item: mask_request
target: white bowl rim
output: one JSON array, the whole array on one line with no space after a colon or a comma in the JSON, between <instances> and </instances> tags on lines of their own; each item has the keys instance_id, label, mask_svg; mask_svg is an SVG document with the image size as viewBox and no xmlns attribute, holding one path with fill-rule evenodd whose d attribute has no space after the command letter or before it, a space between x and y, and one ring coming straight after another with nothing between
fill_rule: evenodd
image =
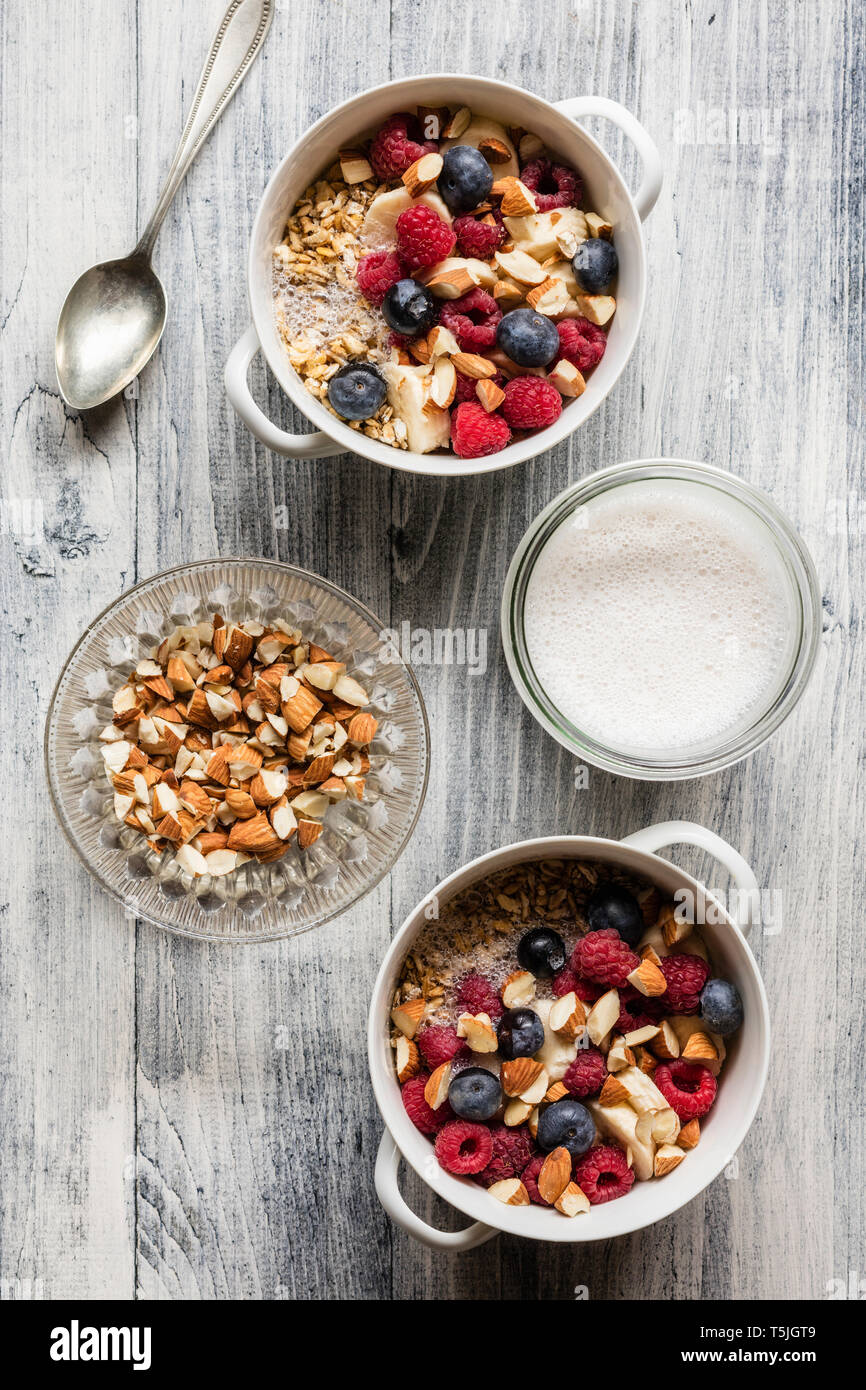
<instances>
[{"instance_id":1,"label":"white bowl rim","mask_svg":"<svg viewBox=\"0 0 866 1390\"><path fill-rule=\"evenodd\" d=\"M659 1183L658 1209L645 1219L628 1219L628 1200L598 1208L607 1212L620 1211L618 1229L594 1234L591 1222L562 1221L563 1229L532 1229L537 1224L529 1219L535 1208L514 1208L491 1201L485 1190L469 1180L452 1175L430 1160L433 1151L426 1136L420 1135L404 1111L395 1074L386 1075L380 1067L382 992L396 958L402 958L415 934L423 925L422 909L433 896L446 896L451 883L466 876L467 882L506 866L515 851L534 851L510 862L553 857L592 857L593 847L611 847L650 862L660 859L667 869L674 871L689 888L702 892L720 909L725 927L737 942L755 985L760 1006L759 1017L753 1021L760 1037L760 1062L752 1076L752 1095L749 1104L741 1111L727 1147L731 1156L738 1150L750 1128L761 1103L769 1069L771 1031L768 1002L761 974L744 934L708 889L674 862L608 837L563 835L518 841L481 855L463 865L436 884L412 909L395 935L384 958L374 985L368 1020L368 1063L375 1097L384 1122L402 1156L428 1186L453 1207L486 1227L527 1238L562 1243L582 1243L634 1233L670 1216L698 1196L719 1175L728 1159L703 1178L674 1185ZM414 1152L416 1139L424 1140L424 1148ZM685 1165L679 1171L684 1180L688 1171Z\"/></svg>"},{"instance_id":2,"label":"white bowl rim","mask_svg":"<svg viewBox=\"0 0 866 1390\"><path fill-rule=\"evenodd\" d=\"M274 170L265 188L252 225L247 260L247 290L251 316L263 355L274 377L296 408L320 430L336 442L335 452L350 451L400 471L433 476L468 476L499 471L530 459L559 444L591 417L615 387L634 350L644 316L647 287L646 252L641 220L632 196L617 166L587 130L545 98L511 83L461 72L442 72L411 75L367 88L328 110L301 134ZM562 121L565 129L578 127L581 136L605 165L629 209L637 235L639 288L631 329L620 350L622 355L610 384L572 425L568 417L576 412L574 406L564 409L555 424L484 459L464 460L445 454L420 454L386 445L362 435L326 411L306 390L285 357L275 362L266 348L262 320L257 310L253 288L259 274L256 251L259 227L264 218L272 194L288 165L295 159L309 137L330 121L372 96L403 85L441 82L463 77L492 90L515 92L525 99L544 105Z\"/></svg>"}]
</instances>

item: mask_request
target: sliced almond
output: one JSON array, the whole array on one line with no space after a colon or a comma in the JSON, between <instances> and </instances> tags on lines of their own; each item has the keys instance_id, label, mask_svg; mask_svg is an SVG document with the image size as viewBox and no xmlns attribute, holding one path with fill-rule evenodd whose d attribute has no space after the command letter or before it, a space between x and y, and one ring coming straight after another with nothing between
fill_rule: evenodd
<instances>
[{"instance_id":1,"label":"sliced almond","mask_svg":"<svg viewBox=\"0 0 866 1390\"><path fill-rule=\"evenodd\" d=\"M265 809L277 803L284 795L286 791L286 779L281 771L261 769L252 780L249 787L249 794L256 806Z\"/></svg>"},{"instance_id":2,"label":"sliced almond","mask_svg":"<svg viewBox=\"0 0 866 1390\"><path fill-rule=\"evenodd\" d=\"M391 1011L391 1019L395 1027L409 1039L413 1039L426 1013L426 1001L421 997L405 1001L395 1006Z\"/></svg>"},{"instance_id":3,"label":"sliced almond","mask_svg":"<svg viewBox=\"0 0 866 1390\"><path fill-rule=\"evenodd\" d=\"M607 1054L607 1068L610 1073L615 1073L629 1065L634 1065L636 1059L635 1054L625 1041L624 1037L620 1035L613 1038Z\"/></svg>"},{"instance_id":4,"label":"sliced almond","mask_svg":"<svg viewBox=\"0 0 866 1390\"><path fill-rule=\"evenodd\" d=\"M600 295L590 296L578 295L577 303L582 316L588 319L591 323L602 326L608 322L616 310L616 301L613 297Z\"/></svg>"},{"instance_id":5,"label":"sliced almond","mask_svg":"<svg viewBox=\"0 0 866 1390\"><path fill-rule=\"evenodd\" d=\"M426 340L430 360L434 360L443 355L450 355L460 350L458 341L452 332L440 325L436 325L429 333Z\"/></svg>"},{"instance_id":6,"label":"sliced almond","mask_svg":"<svg viewBox=\"0 0 866 1390\"><path fill-rule=\"evenodd\" d=\"M566 1147L558 1147L547 1155L537 1177L538 1191L543 1200L552 1206L564 1191L571 1179L572 1169L572 1156Z\"/></svg>"},{"instance_id":7,"label":"sliced almond","mask_svg":"<svg viewBox=\"0 0 866 1390\"><path fill-rule=\"evenodd\" d=\"M586 1021L586 1030L591 1042L597 1046L603 1042L614 1026L619 1016L620 1010L619 993L613 989L603 994L592 1007Z\"/></svg>"},{"instance_id":8,"label":"sliced almond","mask_svg":"<svg viewBox=\"0 0 866 1390\"><path fill-rule=\"evenodd\" d=\"M689 936L693 929L693 924L687 920L683 920L677 916L674 906L667 903L663 908L658 919L658 925L661 929L664 942L669 949Z\"/></svg>"},{"instance_id":9,"label":"sliced almond","mask_svg":"<svg viewBox=\"0 0 866 1390\"><path fill-rule=\"evenodd\" d=\"M503 1115L503 1122L508 1127L516 1127L526 1122L533 1111L533 1106L519 1098L514 1098L506 1105Z\"/></svg>"},{"instance_id":10,"label":"sliced almond","mask_svg":"<svg viewBox=\"0 0 866 1390\"><path fill-rule=\"evenodd\" d=\"M541 284L547 277L545 272L533 258L523 251L515 251L507 252L499 250L495 254L494 259L504 274L519 283L532 286Z\"/></svg>"},{"instance_id":11,"label":"sliced almond","mask_svg":"<svg viewBox=\"0 0 866 1390\"><path fill-rule=\"evenodd\" d=\"M494 1182L487 1189L487 1193L506 1205L523 1206L530 1206L530 1199L526 1189L519 1178L515 1177Z\"/></svg>"},{"instance_id":12,"label":"sliced almond","mask_svg":"<svg viewBox=\"0 0 866 1390\"><path fill-rule=\"evenodd\" d=\"M624 1039L626 1046L633 1049L646 1044L652 1044L660 1030L660 1025L650 1024L630 1031L625 1034Z\"/></svg>"},{"instance_id":13,"label":"sliced almond","mask_svg":"<svg viewBox=\"0 0 866 1390\"><path fill-rule=\"evenodd\" d=\"M613 1074L609 1074L606 1079L599 1095L599 1103L607 1107L619 1104L629 1099L629 1092Z\"/></svg>"},{"instance_id":14,"label":"sliced almond","mask_svg":"<svg viewBox=\"0 0 866 1390\"><path fill-rule=\"evenodd\" d=\"M451 1063L446 1061L437 1067L430 1076L424 1090L424 1099L431 1109L436 1110L447 1100L452 1070Z\"/></svg>"},{"instance_id":15,"label":"sliced almond","mask_svg":"<svg viewBox=\"0 0 866 1390\"><path fill-rule=\"evenodd\" d=\"M702 1031L696 1031L689 1036L681 1050L681 1057L688 1060L704 1062L717 1061L719 1057L718 1050L710 1037Z\"/></svg>"},{"instance_id":16,"label":"sliced almond","mask_svg":"<svg viewBox=\"0 0 866 1390\"><path fill-rule=\"evenodd\" d=\"M518 970L509 975L505 981L501 993L502 1001L507 1009L523 1007L529 1004L536 994L536 979L529 971Z\"/></svg>"},{"instance_id":17,"label":"sliced almond","mask_svg":"<svg viewBox=\"0 0 866 1390\"><path fill-rule=\"evenodd\" d=\"M300 815L297 819L297 835L298 845L301 850L305 850L311 847L323 833L323 827L321 822Z\"/></svg>"},{"instance_id":18,"label":"sliced almond","mask_svg":"<svg viewBox=\"0 0 866 1390\"><path fill-rule=\"evenodd\" d=\"M482 1012L476 1015L465 1013L460 1015L456 1030L459 1037L466 1039L468 1045L473 1052L481 1053L494 1052L498 1049L498 1040L490 1018L487 1014Z\"/></svg>"},{"instance_id":19,"label":"sliced almond","mask_svg":"<svg viewBox=\"0 0 866 1390\"><path fill-rule=\"evenodd\" d=\"M656 1152L654 1162L654 1173L656 1177L664 1176L678 1166L685 1156L684 1151L676 1145L670 1144L662 1144Z\"/></svg>"},{"instance_id":20,"label":"sliced almond","mask_svg":"<svg viewBox=\"0 0 866 1390\"><path fill-rule=\"evenodd\" d=\"M543 154L545 148L544 143L538 135L526 131L521 137L518 143L518 148L521 164L525 164L534 160Z\"/></svg>"},{"instance_id":21,"label":"sliced almond","mask_svg":"<svg viewBox=\"0 0 866 1390\"><path fill-rule=\"evenodd\" d=\"M666 1060L674 1060L680 1056L680 1044L674 1029L667 1020L662 1020L657 1033L649 1042L650 1049L656 1056Z\"/></svg>"},{"instance_id":22,"label":"sliced almond","mask_svg":"<svg viewBox=\"0 0 866 1390\"><path fill-rule=\"evenodd\" d=\"M590 1203L588 1198L580 1187L572 1181L568 1183L566 1187L554 1203L555 1208L567 1217L572 1217L590 1212Z\"/></svg>"},{"instance_id":23,"label":"sliced almond","mask_svg":"<svg viewBox=\"0 0 866 1390\"><path fill-rule=\"evenodd\" d=\"M544 1071L543 1064L528 1057L519 1057L512 1060L507 1060L502 1063L500 1078L503 1090L509 1097L522 1096L538 1079Z\"/></svg>"},{"instance_id":24,"label":"sliced almond","mask_svg":"<svg viewBox=\"0 0 866 1390\"><path fill-rule=\"evenodd\" d=\"M478 379L476 383L476 395L485 410L490 413L496 410L505 399L505 392L494 382L488 379Z\"/></svg>"},{"instance_id":25,"label":"sliced almond","mask_svg":"<svg viewBox=\"0 0 866 1390\"><path fill-rule=\"evenodd\" d=\"M201 853L193 848L188 842L180 847L175 856L176 862L181 869L194 876L201 876L209 872L207 861Z\"/></svg>"},{"instance_id":26,"label":"sliced almond","mask_svg":"<svg viewBox=\"0 0 866 1390\"><path fill-rule=\"evenodd\" d=\"M345 674L338 676L333 689L335 696L340 700L352 706L363 706L369 704L369 696L362 686L353 678Z\"/></svg>"},{"instance_id":27,"label":"sliced almond","mask_svg":"<svg viewBox=\"0 0 866 1390\"><path fill-rule=\"evenodd\" d=\"M445 139L458 139L467 129L472 119L472 113L469 107L463 106L456 111L441 133Z\"/></svg>"},{"instance_id":28,"label":"sliced almond","mask_svg":"<svg viewBox=\"0 0 866 1390\"><path fill-rule=\"evenodd\" d=\"M397 1078L401 1085L416 1075L421 1069L420 1053L417 1045L414 1041L401 1033L396 1040L396 1068Z\"/></svg>"},{"instance_id":29,"label":"sliced almond","mask_svg":"<svg viewBox=\"0 0 866 1390\"><path fill-rule=\"evenodd\" d=\"M548 1019L549 1025L553 1032L565 1040L570 1041L582 1035L586 1027L586 1014L583 1004L577 997L575 992L571 991L555 1000L550 1009Z\"/></svg>"},{"instance_id":30,"label":"sliced almond","mask_svg":"<svg viewBox=\"0 0 866 1390\"><path fill-rule=\"evenodd\" d=\"M435 361L433 369L430 391L430 398L437 408L447 408L453 402L456 391L457 379L457 372L453 360L445 356L439 356Z\"/></svg>"},{"instance_id":31,"label":"sliced almond","mask_svg":"<svg viewBox=\"0 0 866 1390\"><path fill-rule=\"evenodd\" d=\"M297 821L293 811L286 797L282 797L270 810L269 819L276 835L283 841L289 840L297 830Z\"/></svg>"},{"instance_id":32,"label":"sliced almond","mask_svg":"<svg viewBox=\"0 0 866 1390\"><path fill-rule=\"evenodd\" d=\"M570 302L570 298L567 287L561 279L553 279L545 281L528 292L526 298L528 304L538 312L550 317L557 317L565 312Z\"/></svg>"},{"instance_id":33,"label":"sliced almond","mask_svg":"<svg viewBox=\"0 0 866 1390\"><path fill-rule=\"evenodd\" d=\"M599 238L610 239L613 232L613 227L610 222L594 213L588 212L585 217L590 236L594 238Z\"/></svg>"},{"instance_id":34,"label":"sliced almond","mask_svg":"<svg viewBox=\"0 0 866 1390\"><path fill-rule=\"evenodd\" d=\"M523 301L526 288L509 279L499 279L493 290L493 296L498 305L504 310L508 310Z\"/></svg>"},{"instance_id":35,"label":"sliced almond","mask_svg":"<svg viewBox=\"0 0 866 1390\"><path fill-rule=\"evenodd\" d=\"M494 166L499 163L507 163L512 157L512 150L503 141L491 136L480 139L477 147L488 163Z\"/></svg>"},{"instance_id":36,"label":"sliced almond","mask_svg":"<svg viewBox=\"0 0 866 1390\"><path fill-rule=\"evenodd\" d=\"M681 1128L678 1140L679 1146L685 1150L690 1150L696 1147L700 1138L700 1125L698 1119L693 1119Z\"/></svg>"},{"instance_id":37,"label":"sliced almond","mask_svg":"<svg viewBox=\"0 0 866 1390\"><path fill-rule=\"evenodd\" d=\"M218 848L204 854L207 872L214 876L224 876L234 871L237 865L237 853L226 848Z\"/></svg>"},{"instance_id":38,"label":"sliced almond","mask_svg":"<svg viewBox=\"0 0 866 1390\"><path fill-rule=\"evenodd\" d=\"M545 1102L549 1103L553 1103L566 1097L569 1093L562 1081L556 1081L549 1086L544 1098Z\"/></svg>"},{"instance_id":39,"label":"sliced almond","mask_svg":"<svg viewBox=\"0 0 866 1390\"><path fill-rule=\"evenodd\" d=\"M406 169L402 176L402 180L411 198L419 198L431 188L441 174L443 163L443 157L436 152L428 152Z\"/></svg>"},{"instance_id":40,"label":"sliced almond","mask_svg":"<svg viewBox=\"0 0 866 1390\"><path fill-rule=\"evenodd\" d=\"M534 193L519 178L509 177L494 183L492 192L501 191L501 200L500 209L503 216L511 216L520 217L536 213L538 209L538 204Z\"/></svg>"}]
</instances>

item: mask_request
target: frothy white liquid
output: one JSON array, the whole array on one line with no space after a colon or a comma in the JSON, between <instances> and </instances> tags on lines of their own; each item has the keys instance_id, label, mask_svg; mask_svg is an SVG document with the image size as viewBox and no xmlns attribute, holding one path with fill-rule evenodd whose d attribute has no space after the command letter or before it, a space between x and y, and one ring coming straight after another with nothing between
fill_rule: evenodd
<instances>
[{"instance_id":1,"label":"frothy white liquid","mask_svg":"<svg viewBox=\"0 0 866 1390\"><path fill-rule=\"evenodd\" d=\"M539 555L528 582L523 621L529 656L539 681L551 701L571 723L601 743L618 751L663 755L715 742L743 727L770 701L788 669L794 637L794 601L791 584L764 526L744 505L705 485L677 480L623 484L577 509L555 531Z\"/></svg>"}]
</instances>

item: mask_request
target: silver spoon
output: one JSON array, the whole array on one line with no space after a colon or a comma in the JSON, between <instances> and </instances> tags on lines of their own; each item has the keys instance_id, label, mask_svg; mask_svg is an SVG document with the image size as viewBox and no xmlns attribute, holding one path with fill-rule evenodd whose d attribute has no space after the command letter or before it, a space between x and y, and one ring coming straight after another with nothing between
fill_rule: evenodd
<instances>
[{"instance_id":1,"label":"silver spoon","mask_svg":"<svg viewBox=\"0 0 866 1390\"><path fill-rule=\"evenodd\" d=\"M125 258L96 265L84 273L69 291L58 321L55 345L55 362L60 391L67 404L80 411L96 407L120 392L135 378L156 350L165 326L167 308L164 288L149 262L158 231L187 170L247 72L264 41L273 18L274 0L232 0L220 25L207 58L183 134L153 214L133 252Z\"/></svg>"}]
</instances>

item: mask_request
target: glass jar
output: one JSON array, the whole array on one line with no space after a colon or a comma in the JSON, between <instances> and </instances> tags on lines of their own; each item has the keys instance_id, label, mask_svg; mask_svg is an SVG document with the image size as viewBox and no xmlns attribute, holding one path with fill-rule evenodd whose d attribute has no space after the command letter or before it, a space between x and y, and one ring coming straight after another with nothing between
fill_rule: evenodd
<instances>
[{"instance_id":1,"label":"glass jar","mask_svg":"<svg viewBox=\"0 0 866 1390\"><path fill-rule=\"evenodd\" d=\"M680 780L708 774L736 763L759 747L785 720L804 691L815 662L821 628L821 593L812 559L786 517L764 493L722 469L684 460L652 459L614 465L582 479L563 492L544 509L525 533L508 569L502 603L501 628L506 661L519 695L538 722L577 758L613 773L645 780ZM709 741L657 752L607 745L568 719L544 690L530 658L524 621L527 592L534 567L551 537L575 510L613 490L634 483L680 481L719 491L728 514L738 507L744 508L743 521L752 536L766 542L768 559L784 577L791 614L789 639L780 677L744 723Z\"/></svg>"}]
</instances>

